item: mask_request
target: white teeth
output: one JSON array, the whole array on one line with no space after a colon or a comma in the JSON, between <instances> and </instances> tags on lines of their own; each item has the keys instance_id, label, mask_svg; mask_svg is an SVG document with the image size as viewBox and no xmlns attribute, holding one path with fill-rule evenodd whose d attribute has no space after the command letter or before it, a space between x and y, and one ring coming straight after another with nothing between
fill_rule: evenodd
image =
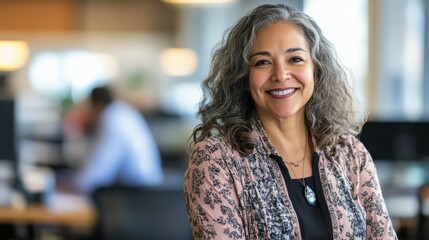
<instances>
[{"instance_id":1,"label":"white teeth","mask_svg":"<svg viewBox=\"0 0 429 240\"><path fill-rule=\"evenodd\" d=\"M295 89L291 88L292 89L288 89L280 91L270 91L271 94L274 95L278 96L285 95L289 94L295 91Z\"/></svg>"}]
</instances>

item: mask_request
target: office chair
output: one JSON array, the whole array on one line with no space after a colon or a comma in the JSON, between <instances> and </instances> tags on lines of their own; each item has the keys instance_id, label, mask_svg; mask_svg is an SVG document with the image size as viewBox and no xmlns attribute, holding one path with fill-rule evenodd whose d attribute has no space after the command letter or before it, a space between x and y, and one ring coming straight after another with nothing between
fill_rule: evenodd
<instances>
[{"instance_id":1,"label":"office chair","mask_svg":"<svg viewBox=\"0 0 429 240\"><path fill-rule=\"evenodd\" d=\"M417 232L418 238L420 240L425 240L429 239L429 184L425 184L419 188L418 196L419 202L418 228Z\"/></svg>"},{"instance_id":2,"label":"office chair","mask_svg":"<svg viewBox=\"0 0 429 240\"><path fill-rule=\"evenodd\" d=\"M93 198L98 216L97 224L95 230L95 238L102 240L116 240L120 239L135 240L147 239L166 240L172 239L177 240L182 240L192 239L191 231L186 212L183 197L183 189L176 187L142 187L120 186L98 188L94 193Z\"/></svg>"}]
</instances>

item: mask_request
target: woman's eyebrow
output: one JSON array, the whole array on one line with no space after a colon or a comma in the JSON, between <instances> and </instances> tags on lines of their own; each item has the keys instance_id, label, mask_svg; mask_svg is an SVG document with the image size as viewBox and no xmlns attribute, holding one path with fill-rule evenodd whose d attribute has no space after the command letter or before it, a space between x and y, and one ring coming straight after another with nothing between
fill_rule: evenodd
<instances>
[{"instance_id":1,"label":"woman's eyebrow","mask_svg":"<svg viewBox=\"0 0 429 240\"><path fill-rule=\"evenodd\" d=\"M271 56L271 54L267 51L259 51L261 52L256 52L251 55L250 58L254 57L255 56ZM298 51L300 51L307 52L303 49L298 47L294 48L290 48L285 51L285 53L290 53Z\"/></svg>"},{"instance_id":2,"label":"woman's eyebrow","mask_svg":"<svg viewBox=\"0 0 429 240\"><path fill-rule=\"evenodd\" d=\"M307 52L303 49L298 47L296 48L290 48L285 51L286 53L297 52L295 51L300 51Z\"/></svg>"},{"instance_id":3,"label":"woman's eyebrow","mask_svg":"<svg viewBox=\"0 0 429 240\"><path fill-rule=\"evenodd\" d=\"M255 56L259 56L257 55L262 56L260 55L265 56L271 56L271 54L269 52L265 51L260 51L262 52L257 52L253 53L250 57L251 58Z\"/></svg>"}]
</instances>

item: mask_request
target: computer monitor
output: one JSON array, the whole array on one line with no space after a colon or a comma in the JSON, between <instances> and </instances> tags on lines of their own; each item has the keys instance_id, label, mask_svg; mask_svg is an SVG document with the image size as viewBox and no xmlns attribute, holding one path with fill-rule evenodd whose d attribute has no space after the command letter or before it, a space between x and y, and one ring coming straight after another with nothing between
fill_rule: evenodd
<instances>
[{"instance_id":1,"label":"computer monitor","mask_svg":"<svg viewBox=\"0 0 429 240\"><path fill-rule=\"evenodd\" d=\"M0 98L0 161L4 162L6 165L10 166L10 170L12 174L12 178L11 180L14 188L18 190L22 190L22 183L19 171L19 164L18 159L16 131L15 104L15 100L7 98Z\"/></svg>"},{"instance_id":2,"label":"computer monitor","mask_svg":"<svg viewBox=\"0 0 429 240\"><path fill-rule=\"evenodd\" d=\"M15 113L15 101L12 99L0 99L0 160L9 161L16 161L17 154L16 153L16 148Z\"/></svg>"},{"instance_id":3,"label":"computer monitor","mask_svg":"<svg viewBox=\"0 0 429 240\"><path fill-rule=\"evenodd\" d=\"M429 158L429 138L427 137L429 133L429 122L417 121L369 121L363 127L360 139L374 159L385 160L420 160L425 158Z\"/></svg>"}]
</instances>

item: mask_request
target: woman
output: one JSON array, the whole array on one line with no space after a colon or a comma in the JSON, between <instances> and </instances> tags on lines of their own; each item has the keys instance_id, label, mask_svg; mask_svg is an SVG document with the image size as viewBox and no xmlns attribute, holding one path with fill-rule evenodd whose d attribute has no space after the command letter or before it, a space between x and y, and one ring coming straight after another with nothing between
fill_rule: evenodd
<instances>
[{"instance_id":1,"label":"woman","mask_svg":"<svg viewBox=\"0 0 429 240\"><path fill-rule=\"evenodd\" d=\"M203 84L204 95L198 111L203 121L193 131L193 148L185 178L185 199L194 238L199 239L397 239L382 196L374 164L370 155L356 137L365 121L365 116L359 112L343 66L337 60L333 46L323 35L319 27L309 16L286 5L262 5L240 19L214 53L211 71Z\"/></svg>"}]
</instances>

